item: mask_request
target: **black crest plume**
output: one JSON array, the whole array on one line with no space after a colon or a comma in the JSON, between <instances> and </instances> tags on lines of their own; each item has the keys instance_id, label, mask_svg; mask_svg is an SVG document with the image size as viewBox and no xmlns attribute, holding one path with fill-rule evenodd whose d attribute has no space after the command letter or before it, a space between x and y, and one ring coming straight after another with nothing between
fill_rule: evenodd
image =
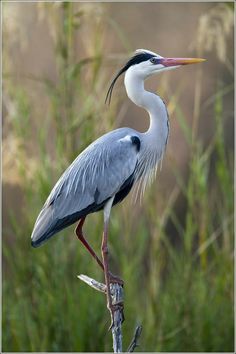
<instances>
[{"instance_id":1,"label":"black crest plume","mask_svg":"<svg viewBox=\"0 0 236 354\"><path fill-rule=\"evenodd\" d=\"M120 75L121 75L125 72L132 66L140 63L144 61L146 61L155 56L155 55L148 52L143 51L139 51L134 54L134 55L124 66L124 67L120 69L120 70L115 77L112 82L109 88L106 96L105 103L106 103L110 104L113 90L115 84Z\"/></svg>"}]
</instances>

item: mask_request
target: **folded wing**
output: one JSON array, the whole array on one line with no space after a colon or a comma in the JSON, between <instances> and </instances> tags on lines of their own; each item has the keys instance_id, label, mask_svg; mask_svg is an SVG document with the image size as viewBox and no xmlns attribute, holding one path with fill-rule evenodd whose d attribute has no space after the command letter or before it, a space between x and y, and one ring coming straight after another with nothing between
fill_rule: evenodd
<instances>
[{"instance_id":1,"label":"folded wing","mask_svg":"<svg viewBox=\"0 0 236 354\"><path fill-rule=\"evenodd\" d=\"M128 128L122 128L111 132L103 136L90 145L79 155L63 174L51 192L45 204L36 221L32 235L32 244L35 248L40 245L53 235L88 214L102 209L107 200L111 197L117 195L122 200L122 189L131 186L133 182L132 177L134 173L137 162L138 150L133 138L134 132Z\"/></svg>"}]
</instances>

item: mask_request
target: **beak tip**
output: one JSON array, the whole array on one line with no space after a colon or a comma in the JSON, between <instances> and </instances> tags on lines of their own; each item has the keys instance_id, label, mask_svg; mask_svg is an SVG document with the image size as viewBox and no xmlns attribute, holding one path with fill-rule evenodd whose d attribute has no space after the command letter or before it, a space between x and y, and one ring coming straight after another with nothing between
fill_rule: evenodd
<instances>
[{"instance_id":1,"label":"beak tip","mask_svg":"<svg viewBox=\"0 0 236 354\"><path fill-rule=\"evenodd\" d=\"M183 64L193 64L205 62L207 60L204 58L189 58L191 59L186 59L186 61L183 61Z\"/></svg>"}]
</instances>

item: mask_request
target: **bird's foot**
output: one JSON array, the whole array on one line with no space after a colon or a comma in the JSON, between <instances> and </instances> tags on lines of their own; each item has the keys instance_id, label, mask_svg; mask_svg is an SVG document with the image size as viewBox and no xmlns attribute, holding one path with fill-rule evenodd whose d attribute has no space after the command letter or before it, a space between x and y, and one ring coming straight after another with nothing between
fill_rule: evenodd
<instances>
[{"instance_id":1,"label":"bird's foot","mask_svg":"<svg viewBox=\"0 0 236 354\"><path fill-rule=\"evenodd\" d=\"M116 283L117 283L123 287L124 285L124 281L119 277L115 275L114 275L110 272L108 272L109 276L109 283L115 284Z\"/></svg>"},{"instance_id":2,"label":"bird's foot","mask_svg":"<svg viewBox=\"0 0 236 354\"><path fill-rule=\"evenodd\" d=\"M116 310L117 312L118 310L121 314L122 318L122 323L123 323L125 319L124 316L124 311L123 313L124 307L123 302L118 302L114 304L107 305L107 307L110 313L111 317L111 323L109 327L109 329L110 331L113 327L115 323L115 318L114 318Z\"/></svg>"},{"instance_id":3,"label":"bird's foot","mask_svg":"<svg viewBox=\"0 0 236 354\"><path fill-rule=\"evenodd\" d=\"M107 298L108 302L107 303L107 307L110 313L111 317L111 323L109 329L110 330L112 329L115 323L115 318L114 318L116 310L117 312L118 310L122 318L121 320L123 324L125 317L124 319L124 314L123 309L124 311L124 306L123 301L118 301L114 303L115 302L112 303L111 289L110 284L118 284L123 287L124 286L124 282L120 277L113 275L109 270L108 275L109 279L108 281L108 285L110 289L109 293L107 293Z\"/></svg>"}]
</instances>

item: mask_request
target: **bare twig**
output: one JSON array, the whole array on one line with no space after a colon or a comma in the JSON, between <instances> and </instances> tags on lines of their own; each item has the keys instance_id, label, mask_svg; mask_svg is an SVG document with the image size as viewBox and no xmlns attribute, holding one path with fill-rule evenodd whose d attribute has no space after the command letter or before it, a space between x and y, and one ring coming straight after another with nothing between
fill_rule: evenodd
<instances>
[{"instance_id":1,"label":"bare twig","mask_svg":"<svg viewBox=\"0 0 236 354\"><path fill-rule=\"evenodd\" d=\"M114 353L117 353L122 352L122 322L124 321L123 306L123 296L124 298L123 288L120 284L116 283L111 283L110 287L112 300L112 305L116 305L116 309L114 313L114 322L111 328L112 332L113 342L113 347Z\"/></svg>"},{"instance_id":2,"label":"bare twig","mask_svg":"<svg viewBox=\"0 0 236 354\"><path fill-rule=\"evenodd\" d=\"M142 326L140 325L136 327L135 331L134 336L127 350L127 352L133 352L135 348L139 346L138 341L139 338L141 334L142 330Z\"/></svg>"},{"instance_id":3,"label":"bare twig","mask_svg":"<svg viewBox=\"0 0 236 354\"><path fill-rule=\"evenodd\" d=\"M85 275L81 274L82 275L78 275L77 277L84 282L96 290L104 293L106 292L106 285L95 280Z\"/></svg>"},{"instance_id":4,"label":"bare twig","mask_svg":"<svg viewBox=\"0 0 236 354\"><path fill-rule=\"evenodd\" d=\"M113 347L114 353L118 353L122 352L122 324L124 320L123 307L123 303L124 295L123 286L117 283L111 283L110 288L112 303L115 307L114 317L114 321L111 328L113 341ZM94 289L100 292L106 293L106 285L95 280L91 278L86 275L80 274L82 275L78 275L78 278ZM141 334L142 330L142 325L138 325L135 330L134 336L126 352L133 352L138 345L138 340Z\"/></svg>"},{"instance_id":5,"label":"bare twig","mask_svg":"<svg viewBox=\"0 0 236 354\"><path fill-rule=\"evenodd\" d=\"M122 285L121 285L117 283L111 283L110 288L112 301L112 305L114 305L116 309L114 313L114 321L111 328L113 341L113 349L115 353L123 352L122 351L122 322L124 321L123 308L123 300L124 294ZM85 275L81 274L78 278L96 290L101 292L106 293L106 285L95 280Z\"/></svg>"}]
</instances>

